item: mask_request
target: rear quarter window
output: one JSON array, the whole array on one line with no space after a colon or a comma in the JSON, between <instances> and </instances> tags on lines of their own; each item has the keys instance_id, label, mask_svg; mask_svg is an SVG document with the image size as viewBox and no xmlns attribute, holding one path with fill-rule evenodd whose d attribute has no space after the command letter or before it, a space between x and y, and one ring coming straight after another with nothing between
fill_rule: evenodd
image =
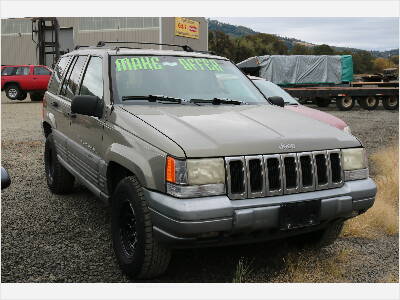
<instances>
[{"instance_id":1,"label":"rear quarter window","mask_svg":"<svg viewBox=\"0 0 400 300\"><path fill-rule=\"evenodd\" d=\"M4 76L10 76L15 75L17 67L4 67L1 72L1 75Z\"/></svg>"},{"instance_id":2,"label":"rear quarter window","mask_svg":"<svg viewBox=\"0 0 400 300\"><path fill-rule=\"evenodd\" d=\"M35 67L34 70L34 75L51 75L51 71L43 67Z\"/></svg>"},{"instance_id":3,"label":"rear quarter window","mask_svg":"<svg viewBox=\"0 0 400 300\"><path fill-rule=\"evenodd\" d=\"M49 84L48 91L54 94L58 93L60 87L61 81L65 73L65 71L71 58L70 56L63 56L59 61L54 70Z\"/></svg>"}]
</instances>

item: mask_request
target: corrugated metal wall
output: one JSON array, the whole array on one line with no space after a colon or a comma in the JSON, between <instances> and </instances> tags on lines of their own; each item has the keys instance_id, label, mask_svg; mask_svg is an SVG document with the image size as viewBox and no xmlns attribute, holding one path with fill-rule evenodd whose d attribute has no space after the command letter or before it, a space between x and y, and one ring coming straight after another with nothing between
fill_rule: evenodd
<instances>
[{"instance_id":1,"label":"corrugated metal wall","mask_svg":"<svg viewBox=\"0 0 400 300\"><path fill-rule=\"evenodd\" d=\"M37 60L36 55L36 46L33 42L31 38L31 34L22 34L21 36L15 35L11 35L1 36L1 64L36 64Z\"/></svg>"},{"instance_id":2,"label":"corrugated metal wall","mask_svg":"<svg viewBox=\"0 0 400 300\"><path fill-rule=\"evenodd\" d=\"M58 18L60 28L61 27L73 28L73 37L75 45L95 45L98 41L103 40L139 41L148 42L160 42L159 18L88 18L66 17ZM19 22L22 23L31 22L28 20L15 19L11 20L2 20L2 25L7 22L7 30L11 29L14 33L3 34L2 29L1 44L1 64L37 64L36 44L32 41L30 33L24 33L20 34L16 33L21 26L13 26ZM161 18L162 37L163 43L181 44L185 44L190 46L196 50L208 50L208 33L207 22L205 18L189 18L200 22L200 39L194 39L175 36L175 17L165 17ZM149 46L149 48L154 48L159 49L159 46ZM125 27L142 27L140 28L123 28ZM103 29L108 27L112 29ZM15 24L8 24L14 22Z\"/></svg>"}]
</instances>

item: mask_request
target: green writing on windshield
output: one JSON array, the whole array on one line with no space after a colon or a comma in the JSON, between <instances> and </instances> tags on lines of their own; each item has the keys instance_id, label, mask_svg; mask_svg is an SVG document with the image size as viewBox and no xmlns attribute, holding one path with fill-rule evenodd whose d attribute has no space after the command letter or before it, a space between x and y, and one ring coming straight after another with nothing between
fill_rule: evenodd
<instances>
[{"instance_id":1,"label":"green writing on windshield","mask_svg":"<svg viewBox=\"0 0 400 300\"><path fill-rule=\"evenodd\" d=\"M157 57L148 57L142 56L144 57L125 58L117 59L115 62L117 71L143 70L158 70L163 69L163 67L159 62L159 58Z\"/></svg>"},{"instance_id":2,"label":"green writing on windshield","mask_svg":"<svg viewBox=\"0 0 400 300\"><path fill-rule=\"evenodd\" d=\"M202 70L219 71L223 71L222 67L218 64L216 60L197 58L179 58L178 60L181 65L186 70L193 71Z\"/></svg>"},{"instance_id":3,"label":"green writing on windshield","mask_svg":"<svg viewBox=\"0 0 400 300\"><path fill-rule=\"evenodd\" d=\"M166 68L164 67L182 67L186 70L191 71L215 71L219 72L223 71L222 67L218 63L216 60L200 58L178 58L178 64L176 61L160 63L160 59L157 57L151 57L143 56L141 57L128 57L116 59L115 64L117 72L124 71L147 70L161 70Z\"/></svg>"}]
</instances>

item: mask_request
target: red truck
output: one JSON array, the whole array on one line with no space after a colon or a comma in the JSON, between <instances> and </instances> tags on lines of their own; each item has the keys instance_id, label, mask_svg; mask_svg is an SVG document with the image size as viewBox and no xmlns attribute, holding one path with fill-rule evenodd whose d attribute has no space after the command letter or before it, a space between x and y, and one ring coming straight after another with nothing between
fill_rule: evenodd
<instances>
[{"instance_id":1,"label":"red truck","mask_svg":"<svg viewBox=\"0 0 400 300\"><path fill-rule=\"evenodd\" d=\"M1 91L5 90L5 93L8 98L12 100L24 100L27 96L28 91L32 101L42 101L44 93L47 89L48 83L52 73L51 69L43 65L8 65L1 67Z\"/></svg>"}]
</instances>

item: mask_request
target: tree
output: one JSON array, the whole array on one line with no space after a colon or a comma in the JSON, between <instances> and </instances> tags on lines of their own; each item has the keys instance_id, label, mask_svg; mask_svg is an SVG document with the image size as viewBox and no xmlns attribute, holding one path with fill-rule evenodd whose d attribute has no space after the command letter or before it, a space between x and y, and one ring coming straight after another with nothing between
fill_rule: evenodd
<instances>
[{"instance_id":1,"label":"tree","mask_svg":"<svg viewBox=\"0 0 400 300\"><path fill-rule=\"evenodd\" d=\"M335 54L335 52L333 48L332 49L329 45L323 44L322 45L314 46L313 49L313 54L316 55L331 55Z\"/></svg>"},{"instance_id":2,"label":"tree","mask_svg":"<svg viewBox=\"0 0 400 300\"><path fill-rule=\"evenodd\" d=\"M352 58L353 56L353 64L354 72L355 74L372 73L374 72L373 57L370 52L366 51L358 51L354 53L353 52Z\"/></svg>"},{"instance_id":3,"label":"tree","mask_svg":"<svg viewBox=\"0 0 400 300\"><path fill-rule=\"evenodd\" d=\"M293 46L293 47L289 53L289 54L294 55L310 55L311 53L310 48L304 45L297 43Z\"/></svg>"},{"instance_id":4,"label":"tree","mask_svg":"<svg viewBox=\"0 0 400 300\"><path fill-rule=\"evenodd\" d=\"M397 66L399 66L399 55L394 55L389 58L391 62L392 62Z\"/></svg>"},{"instance_id":5,"label":"tree","mask_svg":"<svg viewBox=\"0 0 400 300\"><path fill-rule=\"evenodd\" d=\"M378 73L382 73L384 69L391 68L395 68L396 66L396 64L391 60L387 58L379 57L380 58L376 58L373 62L374 66L374 71Z\"/></svg>"}]
</instances>

